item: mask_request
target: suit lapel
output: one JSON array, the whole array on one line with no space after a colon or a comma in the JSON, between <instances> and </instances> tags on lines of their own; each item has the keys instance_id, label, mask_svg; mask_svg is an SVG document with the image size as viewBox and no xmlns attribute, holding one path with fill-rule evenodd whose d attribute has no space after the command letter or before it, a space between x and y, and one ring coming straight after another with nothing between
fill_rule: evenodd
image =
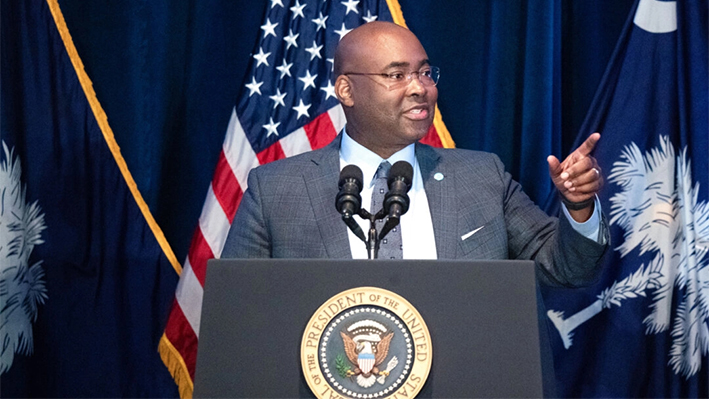
<instances>
[{"instance_id":1,"label":"suit lapel","mask_svg":"<svg viewBox=\"0 0 709 399\"><path fill-rule=\"evenodd\" d=\"M338 191L338 183L340 167L339 149L342 135L338 135L332 142L321 150L312 152L311 165L303 171L303 175L306 187L315 216L315 221L320 232L319 238L325 247L328 258L339 259L346 259L351 258L351 251L346 227L335 207L335 201Z\"/></svg>"},{"instance_id":2,"label":"suit lapel","mask_svg":"<svg viewBox=\"0 0 709 399\"><path fill-rule=\"evenodd\" d=\"M443 162L441 157L433 148L416 143L416 155L419 165L432 219L436 244L437 255L438 259L450 259L455 258L458 239L457 235L456 194L453 171Z\"/></svg>"}]
</instances>

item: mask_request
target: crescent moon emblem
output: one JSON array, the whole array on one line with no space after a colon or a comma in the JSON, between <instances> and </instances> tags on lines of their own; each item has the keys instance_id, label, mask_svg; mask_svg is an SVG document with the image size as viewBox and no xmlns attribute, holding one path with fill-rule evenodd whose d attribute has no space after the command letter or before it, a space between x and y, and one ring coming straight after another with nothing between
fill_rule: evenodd
<instances>
[{"instance_id":1,"label":"crescent moon emblem","mask_svg":"<svg viewBox=\"0 0 709 399\"><path fill-rule=\"evenodd\" d=\"M667 33L677 31L676 1L641 0L638 5L633 23L640 28L651 33Z\"/></svg>"}]
</instances>

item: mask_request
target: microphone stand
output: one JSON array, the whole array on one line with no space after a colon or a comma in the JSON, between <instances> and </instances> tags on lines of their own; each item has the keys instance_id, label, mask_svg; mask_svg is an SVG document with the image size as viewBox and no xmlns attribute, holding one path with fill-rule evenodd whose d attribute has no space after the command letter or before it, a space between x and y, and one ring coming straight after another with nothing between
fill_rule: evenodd
<instances>
[{"instance_id":1,"label":"microphone stand","mask_svg":"<svg viewBox=\"0 0 709 399\"><path fill-rule=\"evenodd\" d=\"M410 190L413 173L412 166L404 161L398 161L392 167L391 172L394 172L394 177L386 181L390 191L384 196L384 206L375 215L360 207L361 203L360 193L362 189L362 172L356 165L347 165L340 174L339 193L336 198L336 206L341 215L344 222L353 233L366 244L368 259L377 259L381 240L394 228L399 225L401 215L408 210L409 198L406 193ZM366 238L358 223L352 217L356 214L370 222L370 227ZM376 229L376 221L389 216L379 234Z\"/></svg>"},{"instance_id":2,"label":"microphone stand","mask_svg":"<svg viewBox=\"0 0 709 399\"><path fill-rule=\"evenodd\" d=\"M367 239L364 239L363 235L358 235L358 237L364 241L366 245L368 255L368 259L377 259L380 242L388 233L390 231L399 224L399 218L397 217L388 219L380 233L377 232L376 227L376 220L384 219L387 216L382 208L377 214L372 214L364 209L360 209L359 216L370 221L370 226Z\"/></svg>"},{"instance_id":3,"label":"microphone stand","mask_svg":"<svg viewBox=\"0 0 709 399\"><path fill-rule=\"evenodd\" d=\"M372 214L364 209L360 208L356 214L370 222L370 226L367 238L358 224L355 220L351 211L347 211L342 214L342 220L355 235L365 243L368 255L368 259L377 259L380 242L392 228L396 226L399 222L399 217L389 219L382 229L381 234L377 233L375 221L387 217L383 209L376 214Z\"/></svg>"}]
</instances>

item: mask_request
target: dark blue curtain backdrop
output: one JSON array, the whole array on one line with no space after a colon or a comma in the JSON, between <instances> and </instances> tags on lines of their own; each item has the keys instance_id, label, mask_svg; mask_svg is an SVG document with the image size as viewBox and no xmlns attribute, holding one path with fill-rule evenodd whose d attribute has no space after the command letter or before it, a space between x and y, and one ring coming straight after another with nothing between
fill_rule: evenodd
<instances>
[{"instance_id":1,"label":"dark blue curtain backdrop","mask_svg":"<svg viewBox=\"0 0 709 399\"><path fill-rule=\"evenodd\" d=\"M251 52L261 32L260 26L268 0L143 1L129 0L118 2L59 0L67 24L134 179L180 261L185 258L222 143L232 107L241 87ZM498 1L486 0L399 0L408 26L419 36L433 62L442 68L438 100L445 122L458 147L496 152L534 200L544 207L550 188L545 156L568 154L608 61L633 1L629 0L568 1L536 0Z\"/></svg>"}]
</instances>

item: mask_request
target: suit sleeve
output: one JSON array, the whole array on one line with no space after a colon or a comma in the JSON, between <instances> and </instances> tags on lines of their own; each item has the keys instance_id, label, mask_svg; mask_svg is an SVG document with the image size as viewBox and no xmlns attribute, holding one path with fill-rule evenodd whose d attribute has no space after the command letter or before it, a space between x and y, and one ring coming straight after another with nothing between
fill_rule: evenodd
<instances>
[{"instance_id":1,"label":"suit sleeve","mask_svg":"<svg viewBox=\"0 0 709 399\"><path fill-rule=\"evenodd\" d=\"M506 172L499 158L495 157L495 162L502 178L505 189L504 196L504 211L508 237L509 255L511 259L532 259L537 265L537 274L540 281L548 285L572 287L586 286L595 282L602 271L602 258L608 246L609 239L605 219L602 217L601 234L606 237L603 245L582 235L575 230L563 214L558 218L550 217L533 203L523 191L520 185Z\"/></svg>"},{"instance_id":2,"label":"suit sleeve","mask_svg":"<svg viewBox=\"0 0 709 399\"><path fill-rule=\"evenodd\" d=\"M229 231L222 253L220 258L271 258L271 241L266 224L260 192L260 183L258 169L254 169L249 173L248 182L248 188L245 192Z\"/></svg>"}]
</instances>

